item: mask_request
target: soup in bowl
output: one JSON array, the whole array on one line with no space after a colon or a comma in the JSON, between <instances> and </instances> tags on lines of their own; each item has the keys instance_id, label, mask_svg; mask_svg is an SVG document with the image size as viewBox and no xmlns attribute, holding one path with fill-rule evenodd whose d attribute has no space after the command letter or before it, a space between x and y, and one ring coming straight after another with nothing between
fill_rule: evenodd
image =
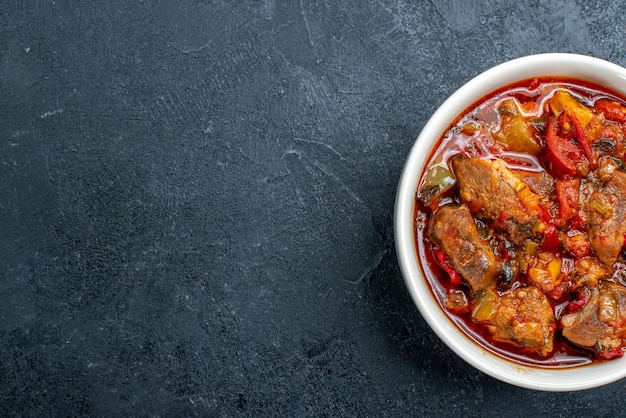
<instances>
[{"instance_id":1,"label":"soup in bowl","mask_svg":"<svg viewBox=\"0 0 626 418\"><path fill-rule=\"evenodd\" d=\"M595 58L571 54L542 54L512 60L484 72L457 90L430 118L411 149L400 180L396 198L395 229L398 258L406 285L419 311L438 336L465 361L493 377L521 387L553 391L579 390L610 383L626 376L624 349L626 342L626 258L624 254L626 222L626 68Z\"/></svg>"}]
</instances>

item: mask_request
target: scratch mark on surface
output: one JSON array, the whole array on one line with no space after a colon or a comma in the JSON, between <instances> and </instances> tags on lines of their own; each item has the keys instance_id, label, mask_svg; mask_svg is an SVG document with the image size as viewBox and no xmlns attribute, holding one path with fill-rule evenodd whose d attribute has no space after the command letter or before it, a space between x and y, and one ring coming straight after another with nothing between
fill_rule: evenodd
<instances>
[{"instance_id":1,"label":"scratch mark on surface","mask_svg":"<svg viewBox=\"0 0 626 418\"><path fill-rule=\"evenodd\" d=\"M344 95L363 95L367 93L360 91L353 91L340 89L336 91L339 92L337 93Z\"/></svg>"},{"instance_id":2,"label":"scratch mark on surface","mask_svg":"<svg viewBox=\"0 0 626 418\"><path fill-rule=\"evenodd\" d=\"M51 111L47 111L41 115L40 116L41 120L42 119L56 115L64 112L64 110L63 108L59 108Z\"/></svg>"},{"instance_id":3,"label":"scratch mark on surface","mask_svg":"<svg viewBox=\"0 0 626 418\"><path fill-rule=\"evenodd\" d=\"M297 150L291 149L287 149L289 150L284 151L281 157L281 160L285 160L287 158L291 156L295 156L298 160L300 160L302 156L301 155ZM296 186L294 190L297 196L298 201L301 206L305 206L305 203L300 188ZM287 171L291 176L293 171L289 168L288 164L284 164Z\"/></svg>"},{"instance_id":4,"label":"scratch mark on surface","mask_svg":"<svg viewBox=\"0 0 626 418\"><path fill-rule=\"evenodd\" d=\"M317 161L312 161L311 165L317 168L327 176L332 179L346 191L350 197L351 197L357 202L364 207L367 208L366 204L344 181L325 166ZM340 154L340 159L345 160L341 155Z\"/></svg>"},{"instance_id":5,"label":"scratch mark on surface","mask_svg":"<svg viewBox=\"0 0 626 418\"><path fill-rule=\"evenodd\" d=\"M50 165L49 160L49 158L47 154L44 154L45 160L45 164L46 172L48 176L49 180L54 181L52 177Z\"/></svg>"},{"instance_id":6,"label":"scratch mark on surface","mask_svg":"<svg viewBox=\"0 0 626 418\"><path fill-rule=\"evenodd\" d=\"M300 0L300 4L301 14L302 15L305 26L308 36L310 46L313 47L313 41L310 27L306 14L304 6L303 0Z\"/></svg>"},{"instance_id":7,"label":"scratch mark on surface","mask_svg":"<svg viewBox=\"0 0 626 418\"><path fill-rule=\"evenodd\" d=\"M349 185L340 177L334 173L331 169L318 159L314 158L306 158L305 168L307 166L310 173L315 174L309 169L313 168L318 170L326 176L331 179L340 187L356 202L367 209L367 205L359 195L353 191ZM349 159L343 156L342 154L329 144L323 142L312 140L295 139L296 143L306 144L310 146L314 146L326 149L328 151L337 157L341 161L350 165L352 164ZM282 160L288 156L293 155L297 156L297 160L303 160L304 156L300 150L291 148L285 151L282 156ZM296 191L300 197L300 191L296 190ZM287 168L291 175L291 170L287 167Z\"/></svg>"},{"instance_id":8,"label":"scratch mark on surface","mask_svg":"<svg viewBox=\"0 0 626 418\"><path fill-rule=\"evenodd\" d=\"M383 250L375 257L374 261L371 266L364 271L356 280L349 280L345 279L343 280L351 284L356 285L364 281L371 276L371 275L376 269L380 264L385 256L388 252L388 250Z\"/></svg>"},{"instance_id":9,"label":"scratch mark on surface","mask_svg":"<svg viewBox=\"0 0 626 418\"><path fill-rule=\"evenodd\" d=\"M344 161L350 161L346 158L339 152L333 147L329 144L320 141L310 140L299 139L295 139L295 142L298 142L306 144L312 144L324 147L325 148L330 151Z\"/></svg>"},{"instance_id":10,"label":"scratch mark on surface","mask_svg":"<svg viewBox=\"0 0 626 418\"><path fill-rule=\"evenodd\" d=\"M402 11L394 11L391 7L386 5L380 0L378 0L378 4L391 16L394 26L386 32L385 36L389 36L390 34L399 30L412 36L416 36L416 32L406 21L406 13L402 13Z\"/></svg>"},{"instance_id":11,"label":"scratch mark on surface","mask_svg":"<svg viewBox=\"0 0 626 418\"><path fill-rule=\"evenodd\" d=\"M197 47L180 47L174 44L171 44L172 47L179 52L180 52L187 55L200 52L209 47L212 43L212 39L209 39L204 45Z\"/></svg>"}]
</instances>

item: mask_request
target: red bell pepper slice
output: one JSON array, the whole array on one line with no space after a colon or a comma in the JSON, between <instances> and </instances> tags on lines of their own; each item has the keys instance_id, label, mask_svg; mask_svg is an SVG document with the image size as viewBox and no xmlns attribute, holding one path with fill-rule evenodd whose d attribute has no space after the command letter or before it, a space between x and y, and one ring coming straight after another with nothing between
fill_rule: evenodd
<instances>
[{"instance_id":1,"label":"red bell pepper slice","mask_svg":"<svg viewBox=\"0 0 626 418\"><path fill-rule=\"evenodd\" d=\"M538 210L539 208L539 215L540 219L544 222L550 223L553 222L553 219L548 210L544 207L540 205L539 204Z\"/></svg>"},{"instance_id":2,"label":"red bell pepper slice","mask_svg":"<svg viewBox=\"0 0 626 418\"><path fill-rule=\"evenodd\" d=\"M449 276L453 284L461 284L462 280L460 275L450 264L445 253L441 250L435 248L434 254L439 264Z\"/></svg>"},{"instance_id":3,"label":"red bell pepper slice","mask_svg":"<svg viewBox=\"0 0 626 418\"><path fill-rule=\"evenodd\" d=\"M550 116L547 121L546 128L546 156L552 172L556 177L561 178L574 177L578 173L577 164L583 163L584 159L581 150L572 143L558 135L558 124L562 121L563 113L558 119L554 116Z\"/></svg>"},{"instance_id":4,"label":"red bell pepper slice","mask_svg":"<svg viewBox=\"0 0 626 418\"><path fill-rule=\"evenodd\" d=\"M578 118L572 113L568 114L569 118L573 123L578 141L579 144L587 160L591 163L592 169L597 165L597 163L587 135Z\"/></svg>"},{"instance_id":5,"label":"red bell pepper slice","mask_svg":"<svg viewBox=\"0 0 626 418\"><path fill-rule=\"evenodd\" d=\"M557 229L554 225L550 224L545 229L543 232L544 237L540 247L542 251L551 252L555 253L559 251L560 247L560 241L558 237Z\"/></svg>"}]
</instances>

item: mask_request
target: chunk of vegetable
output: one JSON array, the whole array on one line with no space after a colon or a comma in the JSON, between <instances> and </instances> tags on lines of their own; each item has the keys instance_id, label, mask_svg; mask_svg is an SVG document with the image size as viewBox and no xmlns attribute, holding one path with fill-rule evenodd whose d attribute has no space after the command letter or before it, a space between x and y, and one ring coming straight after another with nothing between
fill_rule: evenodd
<instances>
[{"instance_id":1,"label":"chunk of vegetable","mask_svg":"<svg viewBox=\"0 0 626 418\"><path fill-rule=\"evenodd\" d=\"M439 264L449 276L452 283L459 284L463 281L460 275L450 264L445 253L441 250L437 249L433 250L435 257L439 263Z\"/></svg>"},{"instance_id":2,"label":"chunk of vegetable","mask_svg":"<svg viewBox=\"0 0 626 418\"><path fill-rule=\"evenodd\" d=\"M561 272L562 261L560 258L556 258L549 262L547 266L547 270L553 282L558 284L557 281L560 272Z\"/></svg>"},{"instance_id":3,"label":"chunk of vegetable","mask_svg":"<svg viewBox=\"0 0 626 418\"><path fill-rule=\"evenodd\" d=\"M564 90L558 90L548 102L550 109L555 116L559 116L562 112L571 112L580 122L582 128L585 128L593 118L593 111L582 103L570 93Z\"/></svg>"},{"instance_id":4,"label":"chunk of vegetable","mask_svg":"<svg viewBox=\"0 0 626 418\"><path fill-rule=\"evenodd\" d=\"M559 123L562 119L562 117L557 118L551 115L547 121L545 140L546 140L546 158L552 174L558 178L569 178L586 175L588 171L588 161L584 159L582 152L576 145L558 135Z\"/></svg>"},{"instance_id":5,"label":"chunk of vegetable","mask_svg":"<svg viewBox=\"0 0 626 418\"><path fill-rule=\"evenodd\" d=\"M572 122L574 126L577 140L579 145L588 161L590 162L592 166L591 168L595 168L596 164L596 159L591 146L589 139L585 130L582 126L582 124L578 117L572 112L568 114L569 118Z\"/></svg>"},{"instance_id":6,"label":"chunk of vegetable","mask_svg":"<svg viewBox=\"0 0 626 418\"><path fill-rule=\"evenodd\" d=\"M512 99L507 99L500 105L499 112L501 115L501 122L500 129L493 134L494 138L508 150L513 152L528 153L534 155L538 155L542 149L541 145L535 137L531 128L522 114L516 101Z\"/></svg>"},{"instance_id":7,"label":"chunk of vegetable","mask_svg":"<svg viewBox=\"0 0 626 418\"><path fill-rule=\"evenodd\" d=\"M495 312L496 304L498 297L494 290L488 289L483 291L476 297L474 306L472 310L472 319L477 322L484 322L489 320Z\"/></svg>"},{"instance_id":8,"label":"chunk of vegetable","mask_svg":"<svg viewBox=\"0 0 626 418\"><path fill-rule=\"evenodd\" d=\"M419 197L429 206L435 199L448 190L456 183L456 180L453 173L446 167L442 165L434 165L429 167L427 171L419 191Z\"/></svg>"},{"instance_id":9,"label":"chunk of vegetable","mask_svg":"<svg viewBox=\"0 0 626 418\"><path fill-rule=\"evenodd\" d=\"M626 107L615 101L608 99L600 99L595 102L594 106L597 111L603 113L605 118L609 120L622 123L626 122Z\"/></svg>"},{"instance_id":10,"label":"chunk of vegetable","mask_svg":"<svg viewBox=\"0 0 626 418\"><path fill-rule=\"evenodd\" d=\"M547 225L543 232L544 236L541 245L541 250L554 253L559 251L560 247L560 241L558 235L557 229L554 225L550 224L551 225Z\"/></svg>"}]
</instances>

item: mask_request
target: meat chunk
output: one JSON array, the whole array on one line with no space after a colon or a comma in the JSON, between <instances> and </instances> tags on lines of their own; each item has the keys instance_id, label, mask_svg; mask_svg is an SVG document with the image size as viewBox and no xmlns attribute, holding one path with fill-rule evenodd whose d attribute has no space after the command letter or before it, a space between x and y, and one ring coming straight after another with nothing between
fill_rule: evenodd
<instances>
[{"instance_id":1,"label":"meat chunk","mask_svg":"<svg viewBox=\"0 0 626 418\"><path fill-rule=\"evenodd\" d=\"M576 260L574 264L573 279L572 289L577 289L585 286L590 287L594 287L598 285L599 281L610 276L609 270L595 257L584 257Z\"/></svg>"},{"instance_id":2,"label":"meat chunk","mask_svg":"<svg viewBox=\"0 0 626 418\"><path fill-rule=\"evenodd\" d=\"M594 349L598 353L609 351L620 347L623 339L626 335L626 287L612 283L606 283L597 288L591 288L592 295L586 305L580 311L565 315L560 319L563 327L563 336L573 343L583 347Z\"/></svg>"},{"instance_id":3,"label":"meat chunk","mask_svg":"<svg viewBox=\"0 0 626 418\"><path fill-rule=\"evenodd\" d=\"M462 160L453 160L452 166L459 183L459 191L461 199L475 216L488 222L496 228L507 232L512 242L520 243L528 238L538 235L537 227L540 222L540 208L539 203L541 196L535 193L500 160L490 160L474 157Z\"/></svg>"},{"instance_id":4,"label":"meat chunk","mask_svg":"<svg viewBox=\"0 0 626 418\"><path fill-rule=\"evenodd\" d=\"M529 283L535 286L543 293L548 293L554 290L560 283L563 278L563 274L561 272L562 264L562 260L551 253L545 252L540 252L537 257L535 265L529 269L527 277Z\"/></svg>"},{"instance_id":5,"label":"meat chunk","mask_svg":"<svg viewBox=\"0 0 626 418\"><path fill-rule=\"evenodd\" d=\"M554 332L556 328L556 322L552 308L546 296L533 285L513 290L507 294L497 297L494 303L489 301L494 296L486 298L487 304L491 303L491 311L485 316L484 307L480 307L483 311L477 313L486 324L489 331L495 340L513 344L545 357L553 350ZM477 319L474 313L473 318ZM475 308L474 312L479 310Z\"/></svg>"},{"instance_id":6,"label":"meat chunk","mask_svg":"<svg viewBox=\"0 0 626 418\"><path fill-rule=\"evenodd\" d=\"M450 289L446 295L445 305L446 309L452 313L457 314L463 314L469 312L469 303L465 292L459 289Z\"/></svg>"},{"instance_id":7,"label":"meat chunk","mask_svg":"<svg viewBox=\"0 0 626 418\"><path fill-rule=\"evenodd\" d=\"M480 236L473 218L466 205L444 205L434 213L431 220L429 233L432 241L440 247L449 259L452 266L470 286L473 291L478 291L486 288L495 287L498 278L502 271L501 264L490 247Z\"/></svg>"},{"instance_id":8,"label":"meat chunk","mask_svg":"<svg viewBox=\"0 0 626 418\"><path fill-rule=\"evenodd\" d=\"M581 210L587 220L588 233L591 245L598 258L610 269L616 261L625 243L626 225L626 173L618 168L615 162L609 158L602 158L597 169L587 178L581 186L580 201Z\"/></svg>"}]
</instances>

